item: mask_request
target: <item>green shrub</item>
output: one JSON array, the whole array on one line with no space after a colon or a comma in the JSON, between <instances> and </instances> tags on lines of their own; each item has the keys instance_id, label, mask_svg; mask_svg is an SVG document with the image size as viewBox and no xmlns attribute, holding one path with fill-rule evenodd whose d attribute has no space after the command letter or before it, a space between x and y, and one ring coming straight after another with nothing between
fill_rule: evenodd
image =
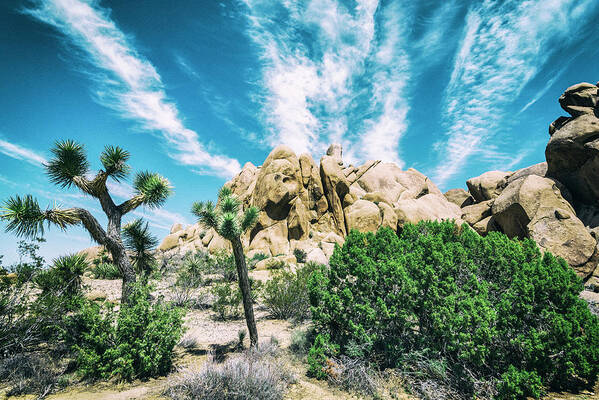
<instances>
[{"instance_id":1,"label":"green shrub","mask_svg":"<svg viewBox=\"0 0 599 400\"><path fill-rule=\"evenodd\" d=\"M203 276L206 272L209 272L212 267L212 261L208 253L201 252L197 252L186 255L177 274L176 284L185 287L200 287L204 281Z\"/></svg>"},{"instance_id":2,"label":"green shrub","mask_svg":"<svg viewBox=\"0 0 599 400\"><path fill-rule=\"evenodd\" d=\"M310 316L310 305L307 286L309 278L313 271L320 267L316 264L312 263L307 263L294 271L288 267L283 269L279 269L274 271L271 279L264 284L263 293L264 304L272 316L279 319L293 319L297 321L302 321Z\"/></svg>"},{"instance_id":3,"label":"green shrub","mask_svg":"<svg viewBox=\"0 0 599 400\"><path fill-rule=\"evenodd\" d=\"M330 338L328 334L319 334L315 337L314 342L309 351L307 359L308 367L308 375L320 379L326 379L330 374L330 357L336 355L339 350L339 346L331 343Z\"/></svg>"},{"instance_id":4,"label":"green shrub","mask_svg":"<svg viewBox=\"0 0 599 400\"><path fill-rule=\"evenodd\" d=\"M41 289L41 296L48 294L63 294L69 296L74 296L81 293L82 283L82 276L84 272L89 266L85 256L81 254L71 254L73 255L63 256L55 259L51 268L43 270L36 274L32 281Z\"/></svg>"},{"instance_id":5,"label":"green shrub","mask_svg":"<svg viewBox=\"0 0 599 400\"><path fill-rule=\"evenodd\" d=\"M530 371L518 370L512 364L508 369L501 377L501 382L498 387L498 398L509 400L513 400L527 398L531 397L538 398L543 394L543 386L540 378L535 371Z\"/></svg>"},{"instance_id":6,"label":"green shrub","mask_svg":"<svg viewBox=\"0 0 599 400\"><path fill-rule=\"evenodd\" d=\"M289 347L291 351L295 354L299 356L306 356L311 348L311 345L314 341L314 337L315 333L313 329L295 329L292 333L291 338L291 342Z\"/></svg>"},{"instance_id":7,"label":"green shrub","mask_svg":"<svg viewBox=\"0 0 599 400\"><path fill-rule=\"evenodd\" d=\"M110 257L105 248L102 248L102 249L92 261L92 265L96 266L102 263L111 263L112 261Z\"/></svg>"},{"instance_id":8,"label":"green shrub","mask_svg":"<svg viewBox=\"0 0 599 400\"><path fill-rule=\"evenodd\" d=\"M599 322L578 295L584 289L580 280L566 262L547 253L542 255L532 240L511 240L497 231L481 237L464 226L461 230L451 222L422 222L416 225L406 224L399 236L389 229L380 229L376 234L351 231L342 248L336 249L330 261L330 269L317 269L308 281L314 326L319 334L310 352L310 371L317 377L325 367L329 349L339 348L339 353L376 362L379 367L400 367L410 361L410 353L419 352L448 364L451 385L465 397L476 396L484 387L505 377L509 383L496 386L504 393L522 393L538 397L540 386L555 389L571 389L594 383L599 372Z\"/></svg>"},{"instance_id":9,"label":"green shrub","mask_svg":"<svg viewBox=\"0 0 599 400\"><path fill-rule=\"evenodd\" d=\"M121 310L117 312L107 305L100 306L93 302L86 302L78 313L69 317L69 325L66 335L66 342L71 343L76 355L77 370L85 379L107 379L113 377L126 380L152 377L166 374L171 368L174 347L178 342L183 332L183 312L179 309L169 307L159 302L153 303L149 301L150 288L139 284L133 285L129 303L121 305Z\"/></svg>"},{"instance_id":10,"label":"green shrub","mask_svg":"<svg viewBox=\"0 0 599 400\"><path fill-rule=\"evenodd\" d=\"M233 254L228 252L224 250L222 250L215 253L213 257L213 271L221 275L225 281L230 282L237 281L237 273L235 261Z\"/></svg>"},{"instance_id":11,"label":"green shrub","mask_svg":"<svg viewBox=\"0 0 599 400\"><path fill-rule=\"evenodd\" d=\"M293 253L298 263L304 263L306 262L307 254L304 250L297 248L295 249L294 249Z\"/></svg>"},{"instance_id":12,"label":"green shrub","mask_svg":"<svg viewBox=\"0 0 599 400\"><path fill-rule=\"evenodd\" d=\"M267 269L272 270L279 270L284 269L289 267L289 265L283 260L272 258L274 259L269 260L266 265Z\"/></svg>"},{"instance_id":13,"label":"green shrub","mask_svg":"<svg viewBox=\"0 0 599 400\"><path fill-rule=\"evenodd\" d=\"M242 302L242 295L237 283L221 282L212 285L211 292L214 297L214 302L212 306L213 310L217 313L218 317L223 320L238 319L243 315ZM251 292L251 299L255 304L262 291L262 282L249 277L249 281Z\"/></svg>"},{"instance_id":14,"label":"green shrub","mask_svg":"<svg viewBox=\"0 0 599 400\"><path fill-rule=\"evenodd\" d=\"M221 320L237 319L241 317L243 312L241 305L242 299L242 295L237 285L226 282L216 283L212 288L212 293L215 298L213 305L213 309Z\"/></svg>"},{"instance_id":15,"label":"green shrub","mask_svg":"<svg viewBox=\"0 0 599 400\"><path fill-rule=\"evenodd\" d=\"M93 267L92 272L92 276L96 279L107 279L111 280L122 279L122 274L116 265L109 262L101 262Z\"/></svg>"},{"instance_id":16,"label":"green shrub","mask_svg":"<svg viewBox=\"0 0 599 400\"><path fill-rule=\"evenodd\" d=\"M263 253L255 253L248 261L248 268L251 269L255 268L255 267L258 262L263 260L269 258L269 256Z\"/></svg>"},{"instance_id":17,"label":"green shrub","mask_svg":"<svg viewBox=\"0 0 599 400\"><path fill-rule=\"evenodd\" d=\"M19 255L19 262L9 268L13 272L17 275L16 285L21 286L31 281L36 273L37 273L43 269L45 262L44 258L37 254L40 248L39 243L44 243L46 239L40 238L35 238L30 241L22 240L18 242L18 247L17 251Z\"/></svg>"}]
</instances>

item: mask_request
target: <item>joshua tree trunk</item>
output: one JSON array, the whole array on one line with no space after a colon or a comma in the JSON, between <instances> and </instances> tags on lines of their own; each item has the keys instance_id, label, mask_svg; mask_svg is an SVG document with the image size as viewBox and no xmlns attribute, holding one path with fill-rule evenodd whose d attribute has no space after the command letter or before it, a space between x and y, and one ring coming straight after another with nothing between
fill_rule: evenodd
<instances>
[{"instance_id":1,"label":"joshua tree trunk","mask_svg":"<svg viewBox=\"0 0 599 400\"><path fill-rule=\"evenodd\" d=\"M250 337L250 346L253 347L257 345L258 341L258 334L255 321L253 309L253 302L251 298L248 271L241 241L239 236L231 241L236 264L239 286L242 294L245 317Z\"/></svg>"},{"instance_id":2,"label":"joshua tree trunk","mask_svg":"<svg viewBox=\"0 0 599 400\"><path fill-rule=\"evenodd\" d=\"M120 240L116 240L112 239L104 245L108 248L114 263L118 268L122 275L121 303L127 303L129 298L131 284L136 283L136 275L125 249Z\"/></svg>"},{"instance_id":3,"label":"joshua tree trunk","mask_svg":"<svg viewBox=\"0 0 599 400\"><path fill-rule=\"evenodd\" d=\"M130 290L130 285L136 281L136 275L121 239L121 221L123 213L113 202L106 192L105 196L100 196L100 202L105 213L108 219L108 228L106 232L98 222L87 210L79 208L75 209L81 221L94 240L105 247L110 253L114 263L118 268L122 275L122 284L121 303L128 302Z\"/></svg>"}]
</instances>

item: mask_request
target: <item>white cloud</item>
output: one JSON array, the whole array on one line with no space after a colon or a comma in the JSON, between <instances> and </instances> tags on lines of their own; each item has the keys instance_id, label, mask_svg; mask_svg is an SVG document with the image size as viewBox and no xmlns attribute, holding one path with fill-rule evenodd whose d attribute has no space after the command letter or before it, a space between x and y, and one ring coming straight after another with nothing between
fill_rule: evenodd
<instances>
[{"instance_id":1,"label":"white cloud","mask_svg":"<svg viewBox=\"0 0 599 400\"><path fill-rule=\"evenodd\" d=\"M402 23L405 18L403 9L398 3L383 7L378 0L358 0L351 7L339 0L323 0L271 2L266 0L245 0L249 24L248 35L259 48L263 66L261 99L265 122L270 131L267 140L271 145L286 144L298 152L322 153L330 142L343 143L347 160L377 158L389 161L401 162L398 155L399 140L407 125L406 116L408 108L405 89L409 76L408 58L405 53L405 40ZM364 117L357 119L358 114Z\"/></svg>"},{"instance_id":2,"label":"white cloud","mask_svg":"<svg viewBox=\"0 0 599 400\"><path fill-rule=\"evenodd\" d=\"M13 187L17 187L20 185L15 182L9 179L2 175L0 175L0 182L6 185Z\"/></svg>"},{"instance_id":3,"label":"white cloud","mask_svg":"<svg viewBox=\"0 0 599 400\"><path fill-rule=\"evenodd\" d=\"M581 27L581 20L590 9L597 6L595 0L536 0L499 2L491 0L487 0L470 9L467 15L463 38L456 56L450 81L445 91L444 110L447 139L435 144L442 159L435 172L434 182L442 184L459 172L473 155L488 156L492 154L485 150L507 116L505 110L519 95L524 88L538 73L553 53L556 41L563 43L576 37L576 30Z\"/></svg>"},{"instance_id":4,"label":"white cloud","mask_svg":"<svg viewBox=\"0 0 599 400\"><path fill-rule=\"evenodd\" d=\"M91 64L110 75L99 79L101 86L98 95L102 103L119 111L126 117L137 121L143 129L153 132L160 132L172 150L169 155L182 164L198 166L208 169L216 176L231 177L241 168L238 161L222 155L212 154L199 140L198 133L185 127L181 119L176 105L167 97L160 76L152 64L135 49L130 40L116 25L110 18L108 11L99 7L96 1L74 0L37 0L37 7L25 11L39 20L56 27L74 44L84 52Z\"/></svg>"},{"instance_id":5,"label":"white cloud","mask_svg":"<svg viewBox=\"0 0 599 400\"><path fill-rule=\"evenodd\" d=\"M35 166L40 167L47 161L43 156L32 150L16 144L0 139L0 153L15 159L25 161Z\"/></svg>"},{"instance_id":6,"label":"white cloud","mask_svg":"<svg viewBox=\"0 0 599 400\"><path fill-rule=\"evenodd\" d=\"M134 196L134 188L129 184L123 181L119 182L111 181L107 181L106 184L108 190L111 195L119 198L125 200L129 199Z\"/></svg>"},{"instance_id":7,"label":"white cloud","mask_svg":"<svg viewBox=\"0 0 599 400\"><path fill-rule=\"evenodd\" d=\"M380 41L374 57L377 66L373 72L373 95L371 101L371 107L381 110L379 117L365 120L366 130L361 137L358 154L367 159L381 159L394 162L403 168L403 163L399 157L397 150L400 138L407 128L406 118L409 105L405 97L405 89L410 76L409 56L400 49L404 47L400 41L407 35L400 29L402 17L399 4L395 2L383 11L383 20L381 27L384 33L384 38Z\"/></svg>"},{"instance_id":8,"label":"white cloud","mask_svg":"<svg viewBox=\"0 0 599 400\"><path fill-rule=\"evenodd\" d=\"M170 231L171 226L176 223L180 223L185 225L189 225L188 221L184 216L178 213L171 212L164 209L153 209L141 208L133 211L132 214L137 217L143 218L149 222L149 224L155 228Z\"/></svg>"}]
</instances>

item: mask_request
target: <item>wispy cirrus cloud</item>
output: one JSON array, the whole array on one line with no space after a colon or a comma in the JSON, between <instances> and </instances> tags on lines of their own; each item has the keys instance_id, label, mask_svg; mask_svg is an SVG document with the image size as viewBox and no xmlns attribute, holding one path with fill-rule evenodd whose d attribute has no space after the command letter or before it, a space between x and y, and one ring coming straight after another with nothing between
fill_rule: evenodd
<instances>
[{"instance_id":1,"label":"wispy cirrus cloud","mask_svg":"<svg viewBox=\"0 0 599 400\"><path fill-rule=\"evenodd\" d=\"M19 145L0 139L0 153L15 159L24 161L35 166L41 167L46 160L43 156L35 151Z\"/></svg>"},{"instance_id":2,"label":"wispy cirrus cloud","mask_svg":"<svg viewBox=\"0 0 599 400\"><path fill-rule=\"evenodd\" d=\"M163 209L149 209L141 208L143 209L138 209L132 212L134 216L146 219L152 227L160 229L170 231L171 226L176 223L180 223L185 225L189 225L188 219L182 215L178 213L171 212L167 210Z\"/></svg>"},{"instance_id":3,"label":"wispy cirrus cloud","mask_svg":"<svg viewBox=\"0 0 599 400\"><path fill-rule=\"evenodd\" d=\"M576 33L588 17L592 8L598 7L595 0L530 0L522 1L510 0L502 1L487 0L473 6L467 13L464 34L455 57L451 79L444 94L444 116L447 138L435 144L442 158L435 171L435 182L442 184L458 173L473 155L492 156L486 149L507 116L506 109L545 65L556 48L555 44L559 41L562 46L567 41L579 40Z\"/></svg>"},{"instance_id":4,"label":"wispy cirrus cloud","mask_svg":"<svg viewBox=\"0 0 599 400\"><path fill-rule=\"evenodd\" d=\"M264 143L257 134L241 124L235 121L235 116L252 117L251 112L239 106L233 98L226 98L218 94L217 88L210 82L208 78L202 75L197 68L194 68L186 58L180 54L175 54L175 60L176 64L183 73L192 80L200 84L199 91L202 97L211 110L213 115L225 124L231 132L234 132L242 138L253 145L263 145ZM193 171L201 175L205 175L210 171L195 170Z\"/></svg>"},{"instance_id":5,"label":"wispy cirrus cloud","mask_svg":"<svg viewBox=\"0 0 599 400\"><path fill-rule=\"evenodd\" d=\"M267 141L273 145L285 143L299 152L321 153L330 142L341 142L349 159L379 158L400 163L398 150L399 140L407 125L406 83L409 79L409 59L406 54L402 21L405 17L405 9L397 4L381 5L378 0L359 0L351 4L337 0L313 0L305 2L273 2L265 0L245 0L249 25L247 34L258 47L262 65L261 100L265 123L269 131Z\"/></svg>"},{"instance_id":6,"label":"wispy cirrus cloud","mask_svg":"<svg viewBox=\"0 0 599 400\"><path fill-rule=\"evenodd\" d=\"M74 45L80 50L90 64L107 75L98 80L100 87L97 92L99 98L102 103L118 111L125 117L136 121L142 128L151 132L159 132L165 140L171 150L169 155L175 160L183 164L197 166L218 176L229 177L235 174L240 168L239 162L226 156L212 153L200 140L197 132L187 128L180 117L176 104L167 96L160 76L152 64L137 51L132 42L116 25L110 18L109 11L100 7L97 1L89 0L36 0L34 8L25 9L26 13L45 23L55 27Z\"/></svg>"}]
</instances>

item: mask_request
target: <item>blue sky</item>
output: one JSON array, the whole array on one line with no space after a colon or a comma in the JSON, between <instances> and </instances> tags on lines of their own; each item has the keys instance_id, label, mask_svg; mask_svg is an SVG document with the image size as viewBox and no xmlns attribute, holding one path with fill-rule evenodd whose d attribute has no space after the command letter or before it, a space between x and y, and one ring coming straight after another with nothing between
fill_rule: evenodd
<instances>
[{"instance_id":1,"label":"blue sky","mask_svg":"<svg viewBox=\"0 0 599 400\"><path fill-rule=\"evenodd\" d=\"M27 193L35 195L43 206L55 201L65 206L85 206L104 222L98 204L78 193L51 186L41 166L55 140L72 138L85 144L93 168L99 168L98 155L107 143L129 149L134 170L151 169L169 178L176 192L161 210L140 210L130 217L146 216L158 236L163 237L174 222L193 223L189 208L192 201L213 198L216 190L248 160L259 166L274 145L283 143L318 160L331 142L343 143L345 160L356 164L372 158L396 162L404 168L414 167L431 177L443 190L465 186L465 180L491 169L513 170L543 161L548 124L563 113L556 100L566 87L582 81L598 81L599 37L596 33L599 4L597 0L393 0L243 0L111 1L61 0L31 1L3 0L0 9L0 198ZM48 258L92 245L86 232L78 228L65 232L49 230L41 253ZM4 232L0 234L0 249L5 264L16 261L16 237ZM117 201L130 193L127 182L110 187Z\"/></svg>"}]
</instances>

